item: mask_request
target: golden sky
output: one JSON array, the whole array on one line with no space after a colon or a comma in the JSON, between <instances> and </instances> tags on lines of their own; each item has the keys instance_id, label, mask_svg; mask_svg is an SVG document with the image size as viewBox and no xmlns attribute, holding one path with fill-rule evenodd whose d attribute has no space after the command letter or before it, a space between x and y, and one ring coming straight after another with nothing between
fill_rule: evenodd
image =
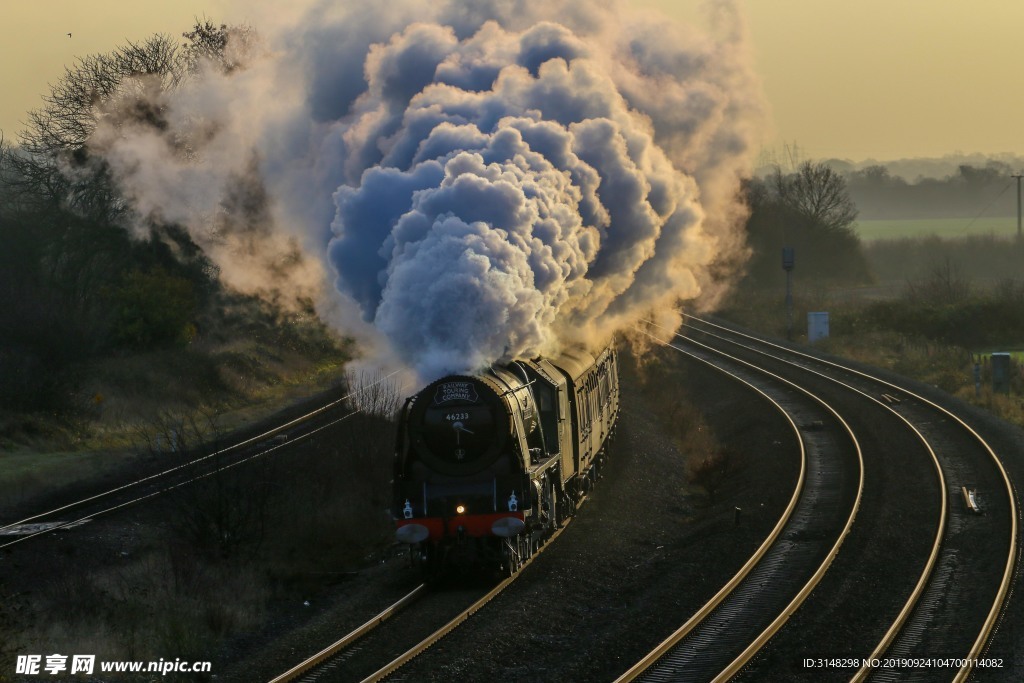
<instances>
[{"instance_id":1,"label":"golden sky","mask_svg":"<svg viewBox=\"0 0 1024 683\"><path fill-rule=\"evenodd\" d=\"M773 127L768 146L796 143L811 158L890 159L962 153L1024 153L1024 133L1016 121L1024 115L1024 90L1020 87L1022 64L1018 58L1024 21L1024 3L999 0L860 0L743 0L756 60L771 107ZM39 105L40 96L76 57L107 51L115 46L160 32L176 36L189 28L196 16L231 23L249 19L225 8L230 0L7 0L0 17L0 131L12 139L27 111ZM698 0L631 0L637 4L654 5L685 21L699 20Z\"/></svg>"}]
</instances>

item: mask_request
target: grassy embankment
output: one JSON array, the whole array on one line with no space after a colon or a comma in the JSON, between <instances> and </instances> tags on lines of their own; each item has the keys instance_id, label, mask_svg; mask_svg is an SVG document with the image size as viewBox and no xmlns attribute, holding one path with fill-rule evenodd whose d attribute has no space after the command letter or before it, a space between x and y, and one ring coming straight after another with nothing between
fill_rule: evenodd
<instances>
[{"instance_id":1,"label":"grassy embankment","mask_svg":"<svg viewBox=\"0 0 1024 683\"><path fill-rule=\"evenodd\" d=\"M284 407L341 382L345 362L351 357L350 345L313 323L275 324L274 320L254 318L229 334L211 334L184 348L178 346L99 360L75 370L74 389L61 413L0 413L0 510L72 483L94 478L159 448L172 432L183 430L226 433L267 416Z\"/></svg>"},{"instance_id":2,"label":"grassy embankment","mask_svg":"<svg viewBox=\"0 0 1024 683\"><path fill-rule=\"evenodd\" d=\"M321 433L321 439L286 443L279 451L240 467L233 467L166 494L120 518L121 526L92 543L65 543L58 554L46 559L47 575L57 576L26 593L11 595L0 607L0 662L22 651L90 652L105 660L175 658L214 661L216 672L247 651L246 636L263 632L281 612L306 600L318 601L331 585L366 563L368 554L390 542L391 522L387 515L394 427L390 419L398 403L398 387L369 377L347 377L346 385L373 388L362 393L361 412ZM267 400L241 408L259 413L316 379L323 366L284 363L294 380L256 393ZM188 460L201 440L212 438L206 423L199 419L186 423L201 428L179 432L180 452L161 454L169 466Z\"/></svg>"},{"instance_id":3,"label":"grassy embankment","mask_svg":"<svg viewBox=\"0 0 1024 683\"><path fill-rule=\"evenodd\" d=\"M1024 281L1021 277L1024 260L1024 243L991 235L944 239L932 235L868 242L864 248L879 287L857 288L829 288L801 282L796 271L794 290L794 328L796 341L806 339L807 311L829 311L831 337L818 343L820 350L887 369L937 387L984 408L1009 421L1024 425L1024 382L1019 361L1014 363L1009 394L993 393L989 358L992 351L1024 352ZM723 316L774 336L786 337L783 288L772 290L739 290L721 312ZM982 366L981 390L975 393L974 362Z\"/></svg>"},{"instance_id":4,"label":"grassy embankment","mask_svg":"<svg viewBox=\"0 0 1024 683\"><path fill-rule=\"evenodd\" d=\"M686 481L692 486L687 493L692 494L704 504L713 505L719 492L735 469L735 456L718 438L705 415L687 388L686 369L674 352L642 354L640 363L632 353L623 355L620 365L621 380L639 389L627 399L640 405L662 428L680 455L684 464ZM663 396L666 377L671 377L671 383L681 389L672 393L668 401Z\"/></svg>"}]
</instances>

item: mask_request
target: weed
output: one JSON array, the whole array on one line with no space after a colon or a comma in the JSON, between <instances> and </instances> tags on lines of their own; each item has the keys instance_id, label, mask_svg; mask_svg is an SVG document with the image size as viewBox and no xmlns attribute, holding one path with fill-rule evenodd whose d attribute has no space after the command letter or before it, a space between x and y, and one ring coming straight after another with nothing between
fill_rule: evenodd
<instances>
[{"instance_id":1,"label":"weed","mask_svg":"<svg viewBox=\"0 0 1024 683\"><path fill-rule=\"evenodd\" d=\"M939 388L985 408L1013 423L1024 424L1021 395L1024 391L1024 379L1019 372L1012 374L1009 396L991 394L991 375L983 349L1001 348L1012 349L1024 346L1024 282L1005 278L987 286L967 278L954 260L945 259L919 278L909 282L898 296L879 300L859 298L841 290L802 293L794 298L796 330L810 310L829 310L831 337L814 345L819 350L890 370ZM748 327L773 336L785 336L784 310L781 297L775 292L736 292L721 314ZM976 395L973 368L975 360L982 360L982 391ZM799 331L795 341L804 337Z\"/></svg>"},{"instance_id":2,"label":"weed","mask_svg":"<svg viewBox=\"0 0 1024 683\"><path fill-rule=\"evenodd\" d=\"M671 436L676 448L684 457L685 475L688 483L701 488L706 492L709 504L714 504L717 494L735 472L734 459L728 451L723 448L699 407L683 394L651 405L651 409L659 421L666 426L666 432ZM666 360L662 354L642 354L642 364L623 364L627 370L638 372L643 384L649 386L655 383L663 383L665 376L671 374L681 384L686 385L686 372L684 367L676 362Z\"/></svg>"}]
</instances>

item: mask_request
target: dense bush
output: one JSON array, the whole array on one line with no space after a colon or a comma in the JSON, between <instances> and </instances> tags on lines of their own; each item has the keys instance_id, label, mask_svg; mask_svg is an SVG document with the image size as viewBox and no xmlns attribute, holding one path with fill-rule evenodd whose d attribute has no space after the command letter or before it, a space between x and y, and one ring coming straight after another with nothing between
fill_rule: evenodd
<instances>
[{"instance_id":1,"label":"dense bush","mask_svg":"<svg viewBox=\"0 0 1024 683\"><path fill-rule=\"evenodd\" d=\"M133 216L130 203L122 196L103 161L93 153L91 137L100 118L115 126L161 126L165 114L149 96L150 89L171 90L198 67L200 59L211 59L227 71L235 66L221 59L230 35L246 43L251 37L249 30L218 26L199 21L181 44L161 35L76 61L43 97L43 107L31 112L14 148L0 136L0 299L6 303L0 311L0 410L19 412L65 412L70 408L82 369L93 361L128 351L140 352L188 342L196 335L196 319L208 308L219 287L215 268L181 227ZM130 223L147 227L144 238L128 228Z\"/></svg>"},{"instance_id":2,"label":"dense bush","mask_svg":"<svg viewBox=\"0 0 1024 683\"><path fill-rule=\"evenodd\" d=\"M908 295L902 298L871 303L862 311L861 318L865 328L871 330L888 330L972 349L996 348L1001 345L1018 346L1024 338L1024 283L1007 281L992 289L977 291L966 290L959 294L942 285L941 281L936 285L908 289Z\"/></svg>"},{"instance_id":3,"label":"dense bush","mask_svg":"<svg viewBox=\"0 0 1024 683\"><path fill-rule=\"evenodd\" d=\"M878 240L865 243L864 252L873 274L881 281L915 281L929 279L937 269L951 268L962 279L978 280L990 282L1000 279L1019 277L1024 259L1024 242L991 235L966 236L959 238L942 238L933 235L924 237Z\"/></svg>"},{"instance_id":4,"label":"dense bush","mask_svg":"<svg viewBox=\"0 0 1024 683\"><path fill-rule=\"evenodd\" d=\"M155 232L149 239L135 241L122 228L89 220L63 210L39 211L7 206L0 210L0 298L6 303L0 311L0 408L17 411L66 410L82 369L89 361L125 350L142 351L188 342L194 333L194 322L217 288L214 274L196 250L192 253L171 241L183 236L169 229Z\"/></svg>"},{"instance_id":5,"label":"dense bush","mask_svg":"<svg viewBox=\"0 0 1024 683\"><path fill-rule=\"evenodd\" d=\"M866 282L870 277L859 239L852 228L856 212L841 177L819 166L805 164L795 174L785 175L779 172L769 181L753 180L746 185L746 196L751 212L747 225L748 243L753 253L747 269L746 286L760 289L782 282L781 255L783 247L794 247L796 254L796 269L801 280L825 284L850 284Z\"/></svg>"},{"instance_id":6,"label":"dense bush","mask_svg":"<svg viewBox=\"0 0 1024 683\"><path fill-rule=\"evenodd\" d=\"M196 297L192 283L188 280L159 269L151 272L132 271L127 274L122 285L112 292L111 300L116 314L112 332L112 340L115 344L135 348L150 348L175 342L186 343L191 342L195 335Z\"/></svg>"}]
</instances>

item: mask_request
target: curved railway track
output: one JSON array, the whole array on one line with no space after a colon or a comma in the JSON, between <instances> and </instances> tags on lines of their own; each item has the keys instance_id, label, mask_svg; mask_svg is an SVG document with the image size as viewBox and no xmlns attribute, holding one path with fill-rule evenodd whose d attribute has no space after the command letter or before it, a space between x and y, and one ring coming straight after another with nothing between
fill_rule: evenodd
<instances>
[{"instance_id":1,"label":"curved railway track","mask_svg":"<svg viewBox=\"0 0 1024 683\"><path fill-rule=\"evenodd\" d=\"M388 380L397 373L393 372L368 385L261 433L221 448L214 446L208 453L127 483L21 519L0 525L0 551L57 531L73 528L99 517L134 505L298 443L361 412L358 406L337 417L336 412L343 409L348 401L360 393Z\"/></svg>"},{"instance_id":2,"label":"curved railway track","mask_svg":"<svg viewBox=\"0 0 1024 683\"><path fill-rule=\"evenodd\" d=\"M999 625L1017 568L1019 507L1013 487L996 452L969 424L918 393L860 370L758 338L712 321L690 317L685 335L649 328L659 342L752 387L784 415L799 442L800 470L783 515L748 562L705 604L656 649L617 680L774 680L784 671L787 680L967 680ZM457 628L510 585L521 571L479 597L480 590L431 597L423 585L354 631L272 681L384 680ZM358 408L338 415L351 394L264 433L120 487L0 527L0 549L118 510L296 443L359 413ZM47 523L40 531L6 540L3 532L32 523ZM420 606L432 599L445 604L419 620ZM844 665L820 670L807 661L841 660ZM976 491L977 512L966 507L963 490ZM403 623L392 631L378 626ZM287 432L288 440L272 441Z\"/></svg>"},{"instance_id":3,"label":"curved railway track","mask_svg":"<svg viewBox=\"0 0 1024 683\"><path fill-rule=\"evenodd\" d=\"M766 346L692 319L687 338L672 345L701 362L724 368L775 398L801 445L802 466L785 512L749 562L672 636L619 680L964 680L970 673L970 666L948 669L871 666L911 656L949 658L982 657L1007 595L1016 544L1016 501L1010 496L1001 503L996 493L1012 491L991 448L969 445L977 436L928 401L899 386L808 356L793 360L788 349ZM345 663L326 670L315 668L301 680L381 680L392 675L403 681L401 667L467 619L508 584L453 617L430 616L435 627L422 623L423 637L382 628L379 635L395 651L417 643L397 657L385 654L381 644L366 647L358 674ZM865 667L810 668L801 661L818 655L867 662ZM977 487L983 514L977 515L964 509L960 486ZM420 606L403 617L416 622ZM369 665L392 657L388 666Z\"/></svg>"},{"instance_id":4,"label":"curved railway track","mask_svg":"<svg viewBox=\"0 0 1024 683\"><path fill-rule=\"evenodd\" d=\"M766 342L705 320L691 319L685 344L694 344L698 338L759 364L774 367L817 388L832 384L835 397L844 392L866 398L889 411L920 444L917 450L878 448L867 490L874 491L873 504L885 509L873 523L875 531L895 523L907 511L900 507L901 500L919 498L921 484L891 496L893 472L885 473L886 458L918 472L917 480L923 480L921 446L927 451L940 497L930 504L936 518L931 527L913 534L919 539L931 533L933 540L925 553L918 539L913 558L893 557L905 548L868 548L870 533L862 532L859 548L854 544L853 560L830 573L839 577L825 582L804 611L812 614L832 602L834 617L851 612L866 596L879 598L857 608L869 616L856 623L878 622L882 626L862 629L844 640L851 642L850 658L840 652L821 652L821 628L842 623L798 618L784 630L767 650L737 669L724 670L718 677L724 679L746 666L740 677L759 681L786 665L794 675L809 679L862 680L964 680L971 672L973 662L982 657L1009 594L1017 548L1017 505L1012 486L998 457L977 433L954 415L918 394L858 370ZM881 572L889 552L889 563L904 567L916 561L918 568L912 587L898 571L877 586L862 586L865 568ZM830 671L799 669L800 652L805 658L842 657L844 667ZM973 513L965 506L960 487L977 488L982 514ZM859 664L845 671L855 659Z\"/></svg>"},{"instance_id":5,"label":"curved railway track","mask_svg":"<svg viewBox=\"0 0 1024 683\"><path fill-rule=\"evenodd\" d=\"M708 347L687 350L659 339L667 346L715 368L756 391L786 417L800 441L801 473L787 509L766 541L732 579L689 620L646 657L621 676L617 681L699 681L725 679L736 673L775 634L815 587L837 554L857 514L863 483L863 463L856 437L836 411L818 397L775 375L764 373L749 363L717 353Z\"/></svg>"}]
</instances>

